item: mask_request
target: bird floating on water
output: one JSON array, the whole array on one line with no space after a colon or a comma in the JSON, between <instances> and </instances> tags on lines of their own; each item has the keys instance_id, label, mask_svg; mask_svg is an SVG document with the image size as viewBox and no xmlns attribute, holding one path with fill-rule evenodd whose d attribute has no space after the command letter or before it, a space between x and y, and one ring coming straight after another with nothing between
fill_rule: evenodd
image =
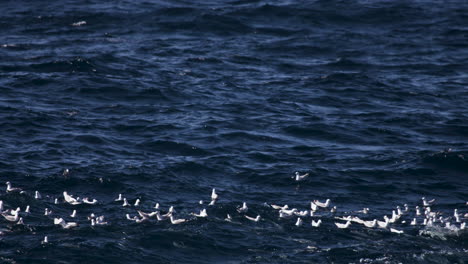
<instances>
[{"instance_id":1,"label":"bird floating on water","mask_svg":"<svg viewBox=\"0 0 468 264\"><path fill-rule=\"evenodd\" d=\"M242 207L240 207L236 210L240 213L246 213L248 210L248 206L247 208L246 202L243 202L243 203Z\"/></svg>"},{"instance_id":2,"label":"bird floating on water","mask_svg":"<svg viewBox=\"0 0 468 264\"><path fill-rule=\"evenodd\" d=\"M335 224L336 226L341 229L345 229L349 227L351 225L351 221L348 220L345 224L340 223L336 223L335 221Z\"/></svg>"},{"instance_id":3,"label":"bird floating on water","mask_svg":"<svg viewBox=\"0 0 468 264\"><path fill-rule=\"evenodd\" d=\"M424 208L425 207L431 206L435 201L435 199L429 200L429 201L425 199L427 198L423 197L421 198L422 200Z\"/></svg>"},{"instance_id":4,"label":"bird floating on water","mask_svg":"<svg viewBox=\"0 0 468 264\"><path fill-rule=\"evenodd\" d=\"M300 173L296 171L295 174L295 176L293 177L295 180L296 181L301 181L305 179L309 176L309 173L306 173L302 175L300 175Z\"/></svg>"},{"instance_id":5,"label":"bird floating on water","mask_svg":"<svg viewBox=\"0 0 468 264\"><path fill-rule=\"evenodd\" d=\"M212 189L211 200L213 201L217 200L219 197L219 196L216 192L215 188Z\"/></svg>"},{"instance_id":6,"label":"bird floating on water","mask_svg":"<svg viewBox=\"0 0 468 264\"><path fill-rule=\"evenodd\" d=\"M317 221L312 220L312 221L311 223L312 227L320 227L320 226L322 222L322 220L320 219Z\"/></svg>"},{"instance_id":7,"label":"bird floating on water","mask_svg":"<svg viewBox=\"0 0 468 264\"><path fill-rule=\"evenodd\" d=\"M318 206L324 208L325 208L329 206L331 201L330 199L326 199L326 202L324 203L317 201L319 200L314 200L313 203Z\"/></svg>"},{"instance_id":8,"label":"bird floating on water","mask_svg":"<svg viewBox=\"0 0 468 264\"><path fill-rule=\"evenodd\" d=\"M6 183L7 187L6 192L17 192L24 193L21 188L16 188L12 187L10 182L8 180Z\"/></svg>"},{"instance_id":9,"label":"bird floating on water","mask_svg":"<svg viewBox=\"0 0 468 264\"><path fill-rule=\"evenodd\" d=\"M251 221L258 222L260 221L261 217L260 215L256 215L258 216L254 218L249 216L245 215L245 219L246 218Z\"/></svg>"},{"instance_id":10,"label":"bird floating on water","mask_svg":"<svg viewBox=\"0 0 468 264\"><path fill-rule=\"evenodd\" d=\"M295 225L299 227L300 226L302 225L303 221L300 217L298 217L296 222Z\"/></svg>"}]
</instances>

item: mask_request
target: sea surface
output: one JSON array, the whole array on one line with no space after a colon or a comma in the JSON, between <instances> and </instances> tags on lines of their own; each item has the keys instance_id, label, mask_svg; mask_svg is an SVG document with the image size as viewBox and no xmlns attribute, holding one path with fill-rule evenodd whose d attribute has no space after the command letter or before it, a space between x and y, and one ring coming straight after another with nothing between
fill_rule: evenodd
<instances>
[{"instance_id":1,"label":"sea surface","mask_svg":"<svg viewBox=\"0 0 468 264\"><path fill-rule=\"evenodd\" d=\"M467 222L468 196L468 2L463 0L445 1L337 1L273 1L259 0L153 1L149 0L105 1L91 0L37 1L0 1L0 187L4 210L20 207L24 225L0 217L0 263L468 263L468 231L460 229L461 222ZM297 216L284 220L271 205L288 205L301 211L310 209L310 201L331 199L329 208L320 208L313 216L303 216L303 226L296 226ZM356 216L366 220L389 218L398 205L404 212L400 219L386 228L369 228L354 221L348 229L339 229L334 223L346 223L336 217ZM125 218L138 216L137 210L152 212L157 202L163 215L173 205L175 218L188 221L177 225L151 218L140 223ZM425 227L422 197L435 201L430 210L445 220ZM97 205L65 203L63 191L77 197L97 199ZM105 216L108 225L92 226L87 218L92 213ZM68 230L54 224L54 217L79 224ZM208 218L198 218L191 215L206 207ZM300 182L293 179L295 172L310 175ZM123 207L117 196L121 193L132 206ZM214 205L209 205L213 187L219 196ZM6 192L6 182L24 191ZM236 212L243 202L247 202L248 213ZM311 220L323 220L320 228L311 227ZM462 221L456 223L453 209L458 209ZM257 223L243 216L262 217ZM417 216L415 206L420 206L423 216ZM35 199L35 190L41 194L42 199ZM73 210L78 210L75 218L69 217ZM417 217L417 226L408 224ZM45 217L45 207L53 212Z\"/></svg>"}]
</instances>

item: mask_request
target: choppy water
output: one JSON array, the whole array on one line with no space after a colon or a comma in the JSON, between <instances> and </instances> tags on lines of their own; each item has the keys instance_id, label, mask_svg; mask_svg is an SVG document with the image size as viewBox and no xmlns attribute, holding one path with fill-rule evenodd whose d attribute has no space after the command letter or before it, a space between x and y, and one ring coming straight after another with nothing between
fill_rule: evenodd
<instances>
[{"instance_id":1,"label":"choppy water","mask_svg":"<svg viewBox=\"0 0 468 264\"><path fill-rule=\"evenodd\" d=\"M26 194L0 192L5 209L31 205L31 215L22 214L25 226L0 220L0 260L6 263L397 263L468 263L468 233L439 228L408 225L422 196L437 200L432 209L450 218L457 207L461 214L467 213L468 189L468 88L468 3L464 1L244 1L84 1L65 1L1 1L0 6L0 178L26 190ZM378 228L370 229L356 223L343 230L336 228L334 216L359 215L355 212L367 206L371 209L365 219L381 219L406 202L412 210L392 226L406 233L400 235ZM285 204L305 211L312 200L328 198L339 209L335 215L323 210L318 213L324 224L319 228L310 227L311 217L304 217L304 226L294 227L295 219L279 219L277 212L264 204ZM126 220L125 213L136 215L136 207L125 208L113 201L120 192L131 202L141 198L141 210L149 212L157 201L165 211L171 204L177 211L176 218L190 218L189 222L179 225L153 220L139 224ZM97 198L99 205L70 205L63 202L62 194L65 190L76 196ZM255 224L236 213L236 208L244 201L248 203L250 216L262 215L263 220ZM86 216L93 212L106 217L110 225L91 228ZM80 227L66 230L52 223L55 216L78 222ZM220 198L214 206L207 206L212 188L216 188ZM291 179L295 171L311 174L306 180L298 183ZM189 214L207 208L209 218L193 219ZM42 192L43 200L34 200L35 190ZM76 220L68 216L74 208L78 211ZM227 212L233 216L233 223L224 221ZM65 168L71 169L69 178L61 175ZM43 216L46 207L54 211L51 216ZM49 244L40 243L48 235ZM54 204L55 197L60 197L60 204Z\"/></svg>"}]
</instances>

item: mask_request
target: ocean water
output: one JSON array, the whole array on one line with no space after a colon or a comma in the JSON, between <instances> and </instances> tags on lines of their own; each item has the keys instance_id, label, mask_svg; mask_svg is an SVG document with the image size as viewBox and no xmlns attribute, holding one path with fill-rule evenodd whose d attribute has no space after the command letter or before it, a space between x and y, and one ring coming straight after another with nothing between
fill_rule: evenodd
<instances>
[{"instance_id":1,"label":"ocean water","mask_svg":"<svg viewBox=\"0 0 468 264\"><path fill-rule=\"evenodd\" d=\"M458 209L463 223L468 209L468 1L445 1L247 1L100 1L94 0L0 2L0 182L24 189L23 193L0 190L4 210L20 207L23 225L0 218L0 263L468 263L468 233L455 222L454 209ZM354 222L346 230L335 227L336 217L355 216L368 220L381 219L406 203L410 209L397 221L388 226L405 233L392 233L389 228L369 228ZM331 199L330 206L304 218L303 226L294 226L297 218L281 219L271 203L310 211L310 201ZM175 217L189 220L179 226L152 218L139 224L125 217L138 215L137 210L151 212L155 203L160 203L162 214L174 205ZM432 227L422 225L424 216L416 216L415 206L423 207L421 198L436 199L430 210L453 225L452 229L437 221ZM65 203L62 192L99 200L97 205ZM249 207L248 216L262 215L260 222L251 222L235 210L245 201ZM87 215L105 216L109 225L91 226ZM139 198L141 205L125 207L113 200L121 193L132 204ZM52 220L60 217L80 226L66 230ZM220 196L213 206L208 205L213 187ZM296 171L310 176L299 182L292 179ZM206 207L206 219L192 216ZM318 229L310 225L311 219L323 221ZM42 193L42 199L34 199L34 191ZM357 212L369 207L368 215ZM45 217L45 207L54 212ZM408 225L415 216L418 224ZM69 217L75 208L78 216ZM28 204L32 212L23 212ZM224 221L228 213L233 221ZM49 243L41 243L46 235Z\"/></svg>"}]
</instances>

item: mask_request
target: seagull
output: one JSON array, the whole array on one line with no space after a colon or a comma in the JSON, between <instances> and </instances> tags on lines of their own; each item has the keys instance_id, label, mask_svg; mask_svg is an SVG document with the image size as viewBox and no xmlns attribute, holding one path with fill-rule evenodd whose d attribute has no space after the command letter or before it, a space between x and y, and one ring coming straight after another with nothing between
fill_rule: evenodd
<instances>
[{"instance_id":1,"label":"seagull","mask_svg":"<svg viewBox=\"0 0 468 264\"><path fill-rule=\"evenodd\" d=\"M109 223L104 220L104 216L103 215L98 217L97 217L95 221L95 224L98 225L106 225ZM93 218L92 220L94 220Z\"/></svg>"},{"instance_id":2,"label":"seagull","mask_svg":"<svg viewBox=\"0 0 468 264\"><path fill-rule=\"evenodd\" d=\"M62 175L66 177L69 176L70 173L69 169L65 169Z\"/></svg>"},{"instance_id":3,"label":"seagull","mask_svg":"<svg viewBox=\"0 0 468 264\"><path fill-rule=\"evenodd\" d=\"M19 225L24 225L23 219L21 216L16 224Z\"/></svg>"},{"instance_id":4,"label":"seagull","mask_svg":"<svg viewBox=\"0 0 468 264\"><path fill-rule=\"evenodd\" d=\"M364 208L361 210L356 212L364 214L368 214L369 210L369 208Z\"/></svg>"},{"instance_id":5,"label":"seagull","mask_svg":"<svg viewBox=\"0 0 468 264\"><path fill-rule=\"evenodd\" d=\"M285 209L285 210L289 208L289 206L287 205L281 206L272 204L271 207L276 210L280 210Z\"/></svg>"},{"instance_id":6,"label":"seagull","mask_svg":"<svg viewBox=\"0 0 468 264\"><path fill-rule=\"evenodd\" d=\"M426 207L431 206L435 201L435 199L434 199L427 201L425 197L423 197L421 198L423 202L423 206Z\"/></svg>"},{"instance_id":7,"label":"seagull","mask_svg":"<svg viewBox=\"0 0 468 264\"><path fill-rule=\"evenodd\" d=\"M206 209L202 209L204 210L201 210L199 214L194 214L196 213L192 214L197 217L205 217L209 216L207 214Z\"/></svg>"},{"instance_id":8,"label":"seagull","mask_svg":"<svg viewBox=\"0 0 468 264\"><path fill-rule=\"evenodd\" d=\"M390 228L390 230L391 232L400 234L404 233L404 231L395 229L394 228Z\"/></svg>"},{"instance_id":9,"label":"seagull","mask_svg":"<svg viewBox=\"0 0 468 264\"><path fill-rule=\"evenodd\" d=\"M135 221L139 218L136 216L132 217L131 218L129 214L126 214L126 219L133 221Z\"/></svg>"},{"instance_id":10,"label":"seagull","mask_svg":"<svg viewBox=\"0 0 468 264\"><path fill-rule=\"evenodd\" d=\"M336 213L337 209L336 205L335 207L334 205L330 210L331 213Z\"/></svg>"},{"instance_id":11,"label":"seagull","mask_svg":"<svg viewBox=\"0 0 468 264\"><path fill-rule=\"evenodd\" d=\"M86 197L82 199L83 202L87 204L96 204L98 201L96 199L90 200L88 200L90 199Z\"/></svg>"},{"instance_id":12,"label":"seagull","mask_svg":"<svg viewBox=\"0 0 468 264\"><path fill-rule=\"evenodd\" d=\"M137 205L138 207L140 203L140 199L136 199L135 203L134 204L135 208Z\"/></svg>"},{"instance_id":13,"label":"seagull","mask_svg":"<svg viewBox=\"0 0 468 264\"><path fill-rule=\"evenodd\" d=\"M156 203L154 207L155 209L159 209L160 206L159 203Z\"/></svg>"},{"instance_id":14,"label":"seagull","mask_svg":"<svg viewBox=\"0 0 468 264\"><path fill-rule=\"evenodd\" d=\"M371 221L364 221L363 223L366 227L370 228L374 228L377 224L377 220L375 219Z\"/></svg>"},{"instance_id":15,"label":"seagull","mask_svg":"<svg viewBox=\"0 0 468 264\"><path fill-rule=\"evenodd\" d=\"M228 214L227 213L227 218L226 216L225 221L231 222L232 221L232 217Z\"/></svg>"},{"instance_id":16,"label":"seagull","mask_svg":"<svg viewBox=\"0 0 468 264\"><path fill-rule=\"evenodd\" d=\"M403 213L400 207L400 206L395 207L397 208L397 214L399 215L403 215Z\"/></svg>"},{"instance_id":17,"label":"seagull","mask_svg":"<svg viewBox=\"0 0 468 264\"><path fill-rule=\"evenodd\" d=\"M212 206L214 205L216 200L213 200L207 205Z\"/></svg>"},{"instance_id":18,"label":"seagull","mask_svg":"<svg viewBox=\"0 0 468 264\"><path fill-rule=\"evenodd\" d=\"M40 191L35 191L35 199L41 199L42 197L40 193L38 192Z\"/></svg>"},{"instance_id":19,"label":"seagull","mask_svg":"<svg viewBox=\"0 0 468 264\"><path fill-rule=\"evenodd\" d=\"M72 214L69 216L73 218L76 216L76 210L73 210Z\"/></svg>"},{"instance_id":20,"label":"seagull","mask_svg":"<svg viewBox=\"0 0 468 264\"><path fill-rule=\"evenodd\" d=\"M464 222L460 224L460 230L464 230L466 225L466 222Z\"/></svg>"},{"instance_id":21,"label":"seagull","mask_svg":"<svg viewBox=\"0 0 468 264\"><path fill-rule=\"evenodd\" d=\"M322 203L317 200L314 200L314 204L315 204L320 207L325 208L329 206L330 204L330 199L327 199L325 203Z\"/></svg>"},{"instance_id":22,"label":"seagull","mask_svg":"<svg viewBox=\"0 0 468 264\"><path fill-rule=\"evenodd\" d=\"M246 213L248 210L248 206L247 208L246 202L243 202L243 206L238 208L237 211L240 213Z\"/></svg>"},{"instance_id":23,"label":"seagull","mask_svg":"<svg viewBox=\"0 0 468 264\"><path fill-rule=\"evenodd\" d=\"M81 204L81 201L79 201L79 198L72 198L74 197L70 195L65 191L63 192L64 200L67 202L73 205Z\"/></svg>"},{"instance_id":24,"label":"seagull","mask_svg":"<svg viewBox=\"0 0 468 264\"><path fill-rule=\"evenodd\" d=\"M340 223L336 223L335 221L335 224L336 226L341 229L345 229L349 227L351 225L351 221L348 220L345 224Z\"/></svg>"},{"instance_id":25,"label":"seagull","mask_svg":"<svg viewBox=\"0 0 468 264\"><path fill-rule=\"evenodd\" d=\"M54 218L54 224L57 225L61 225L64 229L68 229L73 227L77 227L79 225L75 222L68 222L67 224L63 218Z\"/></svg>"},{"instance_id":26,"label":"seagull","mask_svg":"<svg viewBox=\"0 0 468 264\"><path fill-rule=\"evenodd\" d=\"M416 217L415 219L414 217L410 224L411 225L416 225L417 223Z\"/></svg>"},{"instance_id":27,"label":"seagull","mask_svg":"<svg viewBox=\"0 0 468 264\"><path fill-rule=\"evenodd\" d=\"M311 207L311 210L314 212L318 210L318 206L313 202L310 203Z\"/></svg>"},{"instance_id":28,"label":"seagull","mask_svg":"<svg viewBox=\"0 0 468 264\"><path fill-rule=\"evenodd\" d=\"M119 194L118 198L113 201L122 201L123 199L122 194Z\"/></svg>"},{"instance_id":29,"label":"seagull","mask_svg":"<svg viewBox=\"0 0 468 264\"><path fill-rule=\"evenodd\" d=\"M282 209L278 212L288 215L290 215L290 216L294 214L294 213L298 211L296 208L294 208L289 210L287 209Z\"/></svg>"},{"instance_id":30,"label":"seagull","mask_svg":"<svg viewBox=\"0 0 468 264\"><path fill-rule=\"evenodd\" d=\"M58 199L59 198L55 198L54 204L59 204Z\"/></svg>"},{"instance_id":31,"label":"seagull","mask_svg":"<svg viewBox=\"0 0 468 264\"><path fill-rule=\"evenodd\" d=\"M139 210L137 211L139 215L143 218L149 218L154 216L158 213L156 212L146 213L142 211Z\"/></svg>"},{"instance_id":32,"label":"seagull","mask_svg":"<svg viewBox=\"0 0 468 264\"><path fill-rule=\"evenodd\" d=\"M52 213L52 211L47 208L45 208L44 213L45 216L51 215Z\"/></svg>"},{"instance_id":33,"label":"seagull","mask_svg":"<svg viewBox=\"0 0 468 264\"><path fill-rule=\"evenodd\" d=\"M27 213L30 213L30 207L31 206L27 205L25 211L23 212Z\"/></svg>"},{"instance_id":34,"label":"seagull","mask_svg":"<svg viewBox=\"0 0 468 264\"><path fill-rule=\"evenodd\" d=\"M309 173L308 173L301 175L300 174L300 173L296 171L295 174L295 176L293 177L295 180L296 181L301 181L305 179L309 176Z\"/></svg>"},{"instance_id":35,"label":"seagull","mask_svg":"<svg viewBox=\"0 0 468 264\"><path fill-rule=\"evenodd\" d=\"M21 188L15 188L11 187L11 184L8 180L6 183L7 187L6 192L17 192L24 193Z\"/></svg>"},{"instance_id":36,"label":"seagull","mask_svg":"<svg viewBox=\"0 0 468 264\"><path fill-rule=\"evenodd\" d=\"M12 215L4 213L0 214L8 221L13 222L15 222L19 220L19 214Z\"/></svg>"},{"instance_id":37,"label":"seagull","mask_svg":"<svg viewBox=\"0 0 468 264\"><path fill-rule=\"evenodd\" d=\"M298 217L296 222L295 225L299 227L300 226L302 225L303 221L300 217Z\"/></svg>"},{"instance_id":38,"label":"seagull","mask_svg":"<svg viewBox=\"0 0 468 264\"><path fill-rule=\"evenodd\" d=\"M419 206L416 206L416 215L419 216L421 215L421 212Z\"/></svg>"},{"instance_id":39,"label":"seagull","mask_svg":"<svg viewBox=\"0 0 468 264\"><path fill-rule=\"evenodd\" d=\"M211 198L213 202L214 201L217 200L219 196L218 197L218 193L217 195L214 187L212 190Z\"/></svg>"},{"instance_id":40,"label":"seagull","mask_svg":"<svg viewBox=\"0 0 468 264\"><path fill-rule=\"evenodd\" d=\"M17 215L20 211L21 210L20 207L18 207L14 210L7 210L10 214L11 215Z\"/></svg>"},{"instance_id":41,"label":"seagull","mask_svg":"<svg viewBox=\"0 0 468 264\"><path fill-rule=\"evenodd\" d=\"M187 221L186 219L174 219L174 218L171 214L170 219L172 224L179 224L183 223Z\"/></svg>"},{"instance_id":42,"label":"seagull","mask_svg":"<svg viewBox=\"0 0 468 264\"><path fill-rule=\"evenodd\" d=\"M321 225L322 221L320 218L318 221L311 220L313 221L311 223L312 227L319 227Z\"/></svg>"},{"instance_id":43,"label":"seagull","mask_svg":"<svg viewBox=\"0 0 468 264\"><path fill-rule=\"evenodd\" d=\"M261 217L260 215L256 215L258 216L256 218L250 217L246 215L245 214L245 218L247 218L249 220L256 222L260 221Z\"/></svg>"},{"instance_id":44,"label":"seagull","mask_svg":"<svg viewBox=\"0 0 468 264\"><path fill-rule=\"evenodd\" d=\"M130 205L129 204L126 198L123 198L123 205L121 205L125 207Z\"/></svg>"},{"instance_id":45,"label":"seagull","mask_svg":"<svg viewBox=\"0 0 468 264\"><path fill-rule=\"evenodd\" d=\"M307 210L302 211L294 212L293 214L297 216L303 217L308 215L309 214Z\"/></svg>"},{"instance_id":46,"label":"seagull","mask_svg":"<svg viewBox=\"0 0 468 264\"><path fill-rule=\"evenodd\" d=\"M45 236L42 242L42 244L47 244L48 242L48 238L49 237Z\"/></svg>"}]
</instances>

